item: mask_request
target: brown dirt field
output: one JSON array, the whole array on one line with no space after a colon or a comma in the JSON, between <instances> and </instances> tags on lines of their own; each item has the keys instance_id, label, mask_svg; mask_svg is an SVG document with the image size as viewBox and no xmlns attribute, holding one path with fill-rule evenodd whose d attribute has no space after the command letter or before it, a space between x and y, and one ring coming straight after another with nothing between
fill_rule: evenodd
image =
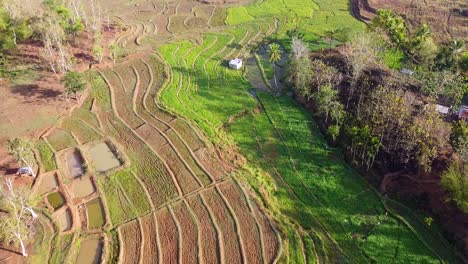
<instances>
[{"instance_id":1,"label":"brown dirt field","mask_svg":"<svg viewBox=\"0 0 468 264\"><path fill-rule=\"evenodd\" d=\"M27 263L25 258L20 254L1 248L0 249L0 263L11 264L20 264Z\"/></svg>"},{"instance_id":2,"label":"brown dirt field","mask_svg":"<svg viewBox=\"0 0 468 264\"><path fill-rule=\"evenodd\" d=\"M229 210L224 203L223 200L214 188L210 188L202 193L202 195L211 213L214 217L216 223L222 233L222 243L224 247L224 262L229 263L242 263L243 260L241 250L239 239L236 229L236 225L233 219Z\"/></svg>"},{"instance_id":3,"label":"brown dirt field","mask_svg":"<svg viewBox=\"0 0 468 264\"><path fill-rule=\"evenodd\" d=\"M159 238L162 252L161 251L161 255L162 263L170 263L174 264L178 263L179 256L179 251L178 232L177 227L171 214L167 208L163 208L158 212L156 214Z\"/></svg>"},{"instance_id":4,"label":"brown dirt field","mask_svg":"<svg viewBox=\"0 0 468 264\"><path fill-rule=\"evenodd\" d=\"M121 245L121 251L122 251L120 263L129 264L135 264L139 263L141 242L142 240L142 235L140 230L139 223L135 220L119 227L120 233L120 240L123 241L123 245Z\"/></svg>"},{"instance_id":5,"label":"brown dirt field","mask_svg":"<svg viewBox=\"0 0 468 264\"><path fill-rule=\"evenodd\" d=\"M199 6L200 4L194 1L189 1L185 2L180 2L179 6L177 8L177 14L181 15L182 14L191 14L193 8Z\"/></svg>"},{"instance_id":6,"label":"brown dirt field","mask_svg":"<svg viewBox=\"0 0 468 264\"><path fill-rule=\"evenodd\" d=\"M208 19L211 15L215 8L215 6L213 5L200 5L195 8L194 7L194 12L197 18L198 17Z\"/></svg>"},{"instance_id":7,"label":"brown dirt field","mask_svg":"<svg viewBox=\"0 0 468 264\"><path fill-rule=\"evenodd\" d=\"M183 163L178 157L173 149L168 144L164 147L159 149L158 153L160 154L174 173L181 188L184 194L190 193L190 192L194 191L200 187L201 187L189 170L187 169Z\"/></svg>"},{"instance_id":8,"label":"brown dirt field","mask_svg":"<svg viewBox=\"0 0 468 264\"><path fill-rule=\"evenodd\" d=\"M199 245L201 258L203 262L209 264L220 263L220 258L219 254L220 250L219 245L217 238L217 233L212 220L209 213L203 204L199 196L194 196L188 199L189 205L197 218L198 225L200 229L199 231L201 238L201 244Z\"/></svg>"},{"instance_id":9,"label":"brown dirt field","mask_svg":"<svg viewBox=\"0 0 468 264\"><path fill-rule=\"evenodd\" d=\"M277 256L279 251L280 246L276 234L269 221L265 214L261 212L258 206L255 202L252 202L252 208L254 211L255 216L258 220L263 236L264 252L263 252L265 263L273 263Z\"/></svg>"},{"instance_id":10,"label":"brown dirt field","mask_svg":"<svg viewBox=\"0 0 468 264\"><path fill-rule=\"evenodd\" d=\"M181 244L181 253L182 251L181 259L182 263L198 263L198 230L197 226L192 217L185 204L183 202L173 206L173 211L176 218L179 223L181 230L181 235L182 239Z\"/></svg>"},{"instance_id":11,"label":"brown dirt field","mask_svg":"<svg viewBox=\"0 0 468 264\"><path fill-rule=\"evenodd\" d=\"M170 19L170 21L169 30L174 33L184 33L190 30L185 26L184 22L187 17L186 15L178 15L176 16L172 16Z\"/></svg>"},{"instance_id":12,"label":"brown dirt field","mask_svg":"<svg viewBox=\"0 0 468 264\"><path fill-rule=\"evenodd\" d=\"M150 125L146 124L142 126L141 126L134 131L147 142L154 148L157 150L168 144L165 138L152 127Z\"/></svg>"},{"instance_id":13,"label":"brown dirt field","mask_svg":"<svg viewBox=\"0 0 468 264\"><path fill-rule=\"evenodd\" d=\"M263 263L262 256L263 255L261 243L261 239L258 226L255 219L252 214L243 194L239 189L233 182L229 181L220 185L219 187L225 197L232 208L236 216L240 229L242 240L244 244L244 248L246 249L245 256L248 263Z\"/></svg>"},{"instance_id":14,"label":"brown dirt field","mask_svg":"<svg viewBox=\"0 0 468 264\"><path fill-rule=\"evenodd\" d=\"M132 96L131 91L126 92L124 87L121 82L117 74L113 71L108 71L104 73L109 81L111 86L112 91L116 100L120 103L116 105L116 110L119 115L130 127L130 128L135 129L145 123L133 112L133 107ZM125 83L127 89L130 89L130 84ZM122 77L123 81L128 79L123 76Z\"/></svg>"},{"instance_id":15,"label":"brown dirt field","mask_svg":"<svg viewBox=\"0 0 468 264\"><path fill-rule=\"evenodd\" d=\"M142 250L143 254L142 255L143 259L141 260L143 264L151 264L158 263L157 235L156 227L153 214L149 214L141 218L142 229L143 237L143 245Z\"/></svg>"},{"instance_id":16,"label":"brown dirt field","mask_svg":"<svg viewBox=\"0 0 468 264\"><path fill-rule=\"evenodd\" d=\"M406 21L410 24L410 27L413 31L423 23L426 23L431 26L434 38L438 41L443 42L451 38L460 39L465 39L468 34L467 20L468 6L467 2L462 0L443 1L433 0L418 1L412 0L356 0L354 4L355 13L365 20L371 20L378 9L389 9L393 10L404 17Z\"/></svg>"}]
</instances>

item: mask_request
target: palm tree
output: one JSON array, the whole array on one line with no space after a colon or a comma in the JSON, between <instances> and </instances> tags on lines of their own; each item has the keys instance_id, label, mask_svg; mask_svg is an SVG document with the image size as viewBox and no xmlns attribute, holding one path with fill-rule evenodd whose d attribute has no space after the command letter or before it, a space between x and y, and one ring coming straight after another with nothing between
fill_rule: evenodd
<instances>
[{"instance_id":1,"label":"palm tree","mask_svg":"<svg viewBox=\"0 0 468 264\"><path fill-rule=\"evenodd\" d=\"M273 69L275 85L276 89L278 89L276 74L276 69L275 67L277 62L281 60L282 55L282 51L277 43L273 43L269 45L270 49L269 54L269 60L272 64L273 65Z\"/></svg>"}]
</instances>

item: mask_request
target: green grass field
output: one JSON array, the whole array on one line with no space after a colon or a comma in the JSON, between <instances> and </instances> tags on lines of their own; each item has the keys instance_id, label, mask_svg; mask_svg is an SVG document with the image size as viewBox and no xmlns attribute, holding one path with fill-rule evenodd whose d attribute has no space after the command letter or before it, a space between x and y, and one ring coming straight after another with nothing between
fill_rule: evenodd
<instances>
[{"instance_id":1,"label":"green grass field","mask_svg":"<svg viewBox=\"0 0 468 264\"><path fill-rule=\"evenodd\" d=\"M419 233L428 231L411 225L412 229L394 212L387 212L379 196L365 181L361 176L344 162L339 150L329 148L310 115L289 97L275 97L270 94L258 94L264 110L259 114L252 111L258 104L247 90L252 87L243 77L242 72L229 70L222 61L241 52L251 31L261 23L269 23L264 18L277 17L279 27L273 37L286 46L290 40L285 32L295 27L303 32L312 49L318 49L328 45L320 40L320 36L328 29L335 27L346 27L351 35L360 32L365 27L350 15L347 1L300 1L280 1L273 0L259 2L243 7L234 7L227 10L226 24L233 26L223 34L204 34L203 43L198 46L186 41L162 46L159 51L172 70L171 80L163 91L160 98L166 107L196 122L212 140L220 144L235 143L250 163L248 167L258 171L254 174L244 173L249 182L260 192L268 191L266 203L289 221L299 225L305 231L299 235L285 223L282 230L286 233L287 249L282 259L296 264L319 256L330 261L342 260L359 263L375 262L414 263L438 263L442 260L452 263L457 261L450 249L433 240L425 245ZM231 120L233 116L246 112L241 117ZM263 185L270 182L270 188Z\"/></svg>"},{"instance_id":2,"label":"green grass field","mask_svg":"<svg viewBox=\"0 0 468 264\"><path fill-rule=\"evenodd\" d=\"M242 220L249 219L250 228L261 223L257 218L264 218L269 228L262 229L264 238L281 236L280 248L273 248L281 263L459 263L448 243L440 237L437 229L428 227L409 209L380 195L354 170L345 162L340 150L329 147L310 114L290 97L258 91L245 77L249 68L236 71L228 68L228 61L235 56L246 59L262 44L278 41L288 52L291 41L290 30L302 33L312 51L330 46L323 38L328 29L345 28L350 37L364 30L366 26L350 16L349 0L258 0L248 5L227 7L197 4L193 9L184 2L151 3L147 1L136 1L125 8L142 11L150 18L169 14L167 27L177 33L169 37L156 34L150 36L149 32L169 32L155 21L122 15L121 21L129 28L117 43L129 55L137 50L146 53L108 67L100 67L87 72L86 76L93 89L83 105L62 121L54 132L37 143L41 166L47 171L58 169L55 157L62 150L72 148L86 149L97 142L110 141L124 162L120 167L99 175L88 175L96 185L96 194L105 207L106 223L102 228L90 231L79 223L67 234L54 234L47 260L52 263L74 262L80 232L106 236L103 257L110 263L125 262L133 256L135 262L146 262L140 256L166 261L164 254L183 254L203 248L205 241L197 241L193 248L183 248L190 234L201 240L210 233L223 239L208 245L215 258L223 256L228 260L241 252L229 252L228 244L233 248L263 243L244 229ZM257 57L259 79L267 81L273 77L273 67L265 57ZM185 18L199 15L209 23L204 31L188 32ZM129 222L136 223L135 230L152 230L141 219L149 219L157 230L127 236L118 231ZM187 229L189 225L177 216L177 206L184 203L198 231ZM242 207L222 186L231 181L238 183ZM398 68L401 60L397 54L383 54L385 62ZM173 227L161 228L161 210L175 222ZM83 207L83 201L66 199L71 211ZM270 226L264 211L276 222ZM200 199L196 206L188 202L191 198ZM156 245L158 253L144 251ZM85 163L92 163L84 150ZM165 251L172 244L177 244L173 249ZM332 41L332 45L340 45L339 41ZM159 37L168 41L158 42Z\"/></svg>"}]
</instances>

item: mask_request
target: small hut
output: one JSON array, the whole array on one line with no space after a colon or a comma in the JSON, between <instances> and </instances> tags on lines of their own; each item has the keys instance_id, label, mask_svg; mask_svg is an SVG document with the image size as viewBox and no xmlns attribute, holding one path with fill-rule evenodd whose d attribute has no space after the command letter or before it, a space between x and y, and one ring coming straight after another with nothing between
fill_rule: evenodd
<instances>
[{"instance_id":1,"label":"small hut","mask_svg":"<svg viewBox=\"0 0 468 264\"><path fill-rule=\"evenodd\" d=\"M238 70L239 69L242 67L243 63L242 59L236 58L234 59L232 59L229 63L229 68Z\"/></svg>"}]
</instances>

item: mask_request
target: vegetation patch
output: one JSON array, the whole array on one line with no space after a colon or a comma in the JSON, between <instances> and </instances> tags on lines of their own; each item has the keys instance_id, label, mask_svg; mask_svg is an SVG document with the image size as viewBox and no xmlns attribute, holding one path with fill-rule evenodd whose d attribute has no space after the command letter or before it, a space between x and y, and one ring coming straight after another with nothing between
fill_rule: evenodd
<instances>
[{"instance_id":1,"label":"vegetation patch","mask_svg":"<svg viewBox=\"0 0 468 264\"><path fill-rule=\"evenodd\" d=\"M77 145L77 143L71 134L71 133L65 130L60 129L56 129L52 134L47 137L47 140L55 151L59 151L68 148L73 147Z\"/></svg>"},{"instance_id":2,"label":"vegetation patch","mask_svg":"<svg viewBox=\"0 0 468 264\"><path fill-rule=\"evenodd\" d=\"M56 170L57 168L56 162L55 159L55 155L53 151L48 144L44 140L40 140L38 144L37 144L41 160L41 163L44 168L46 172Z\"/></svg>"}]
</instances>

